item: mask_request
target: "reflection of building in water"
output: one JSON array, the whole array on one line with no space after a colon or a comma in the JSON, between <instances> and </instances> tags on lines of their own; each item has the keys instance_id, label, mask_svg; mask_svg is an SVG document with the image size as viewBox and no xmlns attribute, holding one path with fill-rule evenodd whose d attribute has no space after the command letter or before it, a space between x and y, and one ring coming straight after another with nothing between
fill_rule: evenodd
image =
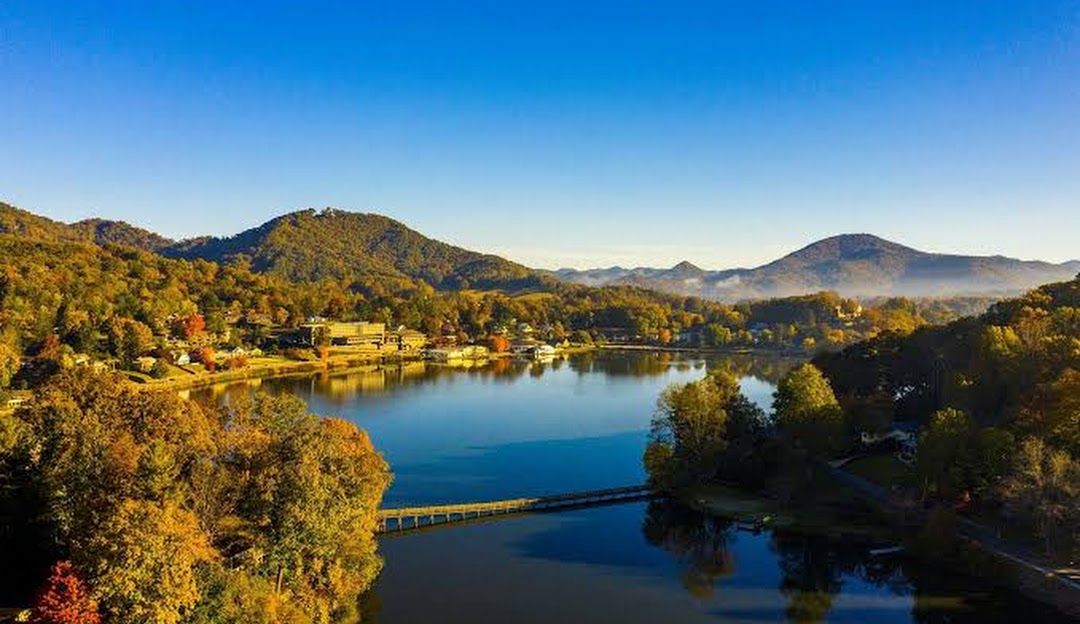
<instances>
[{"instance_id":1,"label":"reflection of building in water","mask_svg":"<svg viewBox=\"0 0 1080 624\"><path fill-rule=\"evenodd\" d=\"M427 364L423 361L410 361L403 362L397 366L387 371L387 376L396 378L399 382L407 379L423 377L427 372Z\"/></svg>"},{"instance_id":2,"label":"reflection of building in water","mask_svg":"<svg viewBox=\"0 0 1080 624\"><path fill-rule=\"evenodd\" d=\"M333 398L341 398L358 393L365 393L380 392L386 389L386 375L383 369L378 367L370 369L355 370L343 375L332 375L320 381L321 389Z\"/></svg>"}]
</instances>

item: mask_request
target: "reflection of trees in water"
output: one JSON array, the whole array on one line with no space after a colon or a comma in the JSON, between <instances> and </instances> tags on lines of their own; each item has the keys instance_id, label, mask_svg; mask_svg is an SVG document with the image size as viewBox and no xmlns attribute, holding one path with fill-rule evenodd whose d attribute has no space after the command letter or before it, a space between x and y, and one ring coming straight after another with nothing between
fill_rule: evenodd
<instances>
[{"instance_id":1,"label":"reflection of trees in water","mask_svg":"<svg viewBox=\"0 0 1080 624\"><path fill-rule=\"evenodd\" d=\"M789 598L784 612L789 621L803 623L823 621L842 585L841 574L850 571L851 563L828 541L818 538L788 535L777 533L772 535L772 545L777 554L782 576L779 589Z\"/></svg>"},{"instance_id":2,"label":"reflection of trees in water","mask_svg":"<svg viewBox=\"0 0 1080 624\"><path fill-rule=\"evenodd\" d=\"M729 371L738 378L751 377L764 381L774 386L778 384L781 378L794 367L804 362L803 359L789 357L748 354L731 354L731 355L713 358L709 360L710 369L721 367Z\"/></svg>"},{"instance_id":3,"label":"reflection of trees in water","mask_svg":"<svg viewBox=\"0 0 1080 624\"><path fill-rule=\"evenodd\" d=\"M735 573L735 562L728 547L732 537L732 525L730 521L706 515L674 502L663 500L650 502L643 525L643 533L648 543L661 548L682 564L683 568L680 575L683 585L690 594L700 598L711 596L716 582Z\"/></svg>"},{"instance_id":4,"label":"reflection of trees in water","mask_svg":"<svg viewBox=\"0 0 1080 624\"><path fill-rule=\"evenodd\" d=\"M672 371L685 372L717 367L728 368L738 377L754 377L774 384L797 360L772 357L748 355L714 356L703 357L671 352L621 352L589 351L551 360L535 361L517 358L498 358L485 362L450 365L416 361L369 366L345 371L303 375L274 379L257 379L221 384L189 392L192 397L204 401L225 402L258 389L307 395L317 394L333 401L344 402L359 394L372 396L391 392L400 386L432 384L463 376L490 379L497 382L512 382L523 377L540 378L549 370L558 371L565 367L579 374L598 373L614 377L651 377L664 375Z\"/></svg>"}]
</instances>

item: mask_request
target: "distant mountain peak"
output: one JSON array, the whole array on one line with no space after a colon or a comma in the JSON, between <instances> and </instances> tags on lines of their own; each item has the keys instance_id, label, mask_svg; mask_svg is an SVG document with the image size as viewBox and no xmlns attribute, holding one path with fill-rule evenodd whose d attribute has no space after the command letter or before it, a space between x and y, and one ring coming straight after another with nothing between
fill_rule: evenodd
<instances>
[{"instance_id":1,"label":"distant mountain peak","mask_svg":"<svg viewBox=\"0 0 1080 624\"><path fill-rule=\"evenodd\" d=\"M869 297L878 296L1006 296L1018 293L1043 283L1072 278L1077 268L1073 263L1055 264L993 256L965 256L924 252L868 233L844 233L818 240L778 259L753 269L716 271L703 270L688 262L682 262L671 269L638 268L628 273L560 271L560 278L592 285L629 284L682 295L692 295L732 302L742 300L801 295L831 289L845 296Z\"/></svg>"},{"instance_id":2,"label":"distant mountain peak","mask_svg":"<svg viewBox=\"0 0 1080 624\"><path fill-rule=\"evenodd\" d=\"M703 273L704 270L688 261L684 260L673 266L670 270L671 272L684 273Z\"/></svg>"}]
</instances>

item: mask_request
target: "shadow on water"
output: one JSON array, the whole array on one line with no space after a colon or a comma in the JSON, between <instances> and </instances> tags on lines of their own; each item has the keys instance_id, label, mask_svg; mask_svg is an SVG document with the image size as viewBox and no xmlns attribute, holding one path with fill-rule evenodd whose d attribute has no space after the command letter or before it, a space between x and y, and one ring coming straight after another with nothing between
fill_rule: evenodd
<instances>
[{"instance_id":1,"label":"shadow on water","mask_svg":"<svg viewBox=\"0 0 1080 624\"><path fill-rule=\"evenodd\" d=\"M669 499L582 512L548 529L527 534L513 545L520 557L615 569L619 575L676 580L684 593L708 606L707 613L718 621L763 622L887 622L950 623L1061 622L1061 614L1011 592L997 591L971 579L957 578L903 557L874 557L868 553L875 544L857 539L807 535L786 531L754 532L738 528L731 520L703 514Z\"/></svg>"}]
</instances>

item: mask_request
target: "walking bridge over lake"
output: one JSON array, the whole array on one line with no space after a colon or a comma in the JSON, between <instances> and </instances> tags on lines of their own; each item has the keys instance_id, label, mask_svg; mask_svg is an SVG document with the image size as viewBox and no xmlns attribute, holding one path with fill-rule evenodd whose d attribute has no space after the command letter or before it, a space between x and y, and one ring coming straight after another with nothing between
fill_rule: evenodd
<instances>
[{"instance_id":1,"label":"walking bridge over lake","mask_svg":"<svg viewBox=\"0 0 1080 624\"><path fill-rule=\"evenodd\" d=\"M438 525L463 522L490 516L547 511L646 499L654 496L651 488L645 485L584 491L530 498L522 498L428 506L389 508L379 510L377 532L403 531Z\"/></svg>"}]
</instances>

